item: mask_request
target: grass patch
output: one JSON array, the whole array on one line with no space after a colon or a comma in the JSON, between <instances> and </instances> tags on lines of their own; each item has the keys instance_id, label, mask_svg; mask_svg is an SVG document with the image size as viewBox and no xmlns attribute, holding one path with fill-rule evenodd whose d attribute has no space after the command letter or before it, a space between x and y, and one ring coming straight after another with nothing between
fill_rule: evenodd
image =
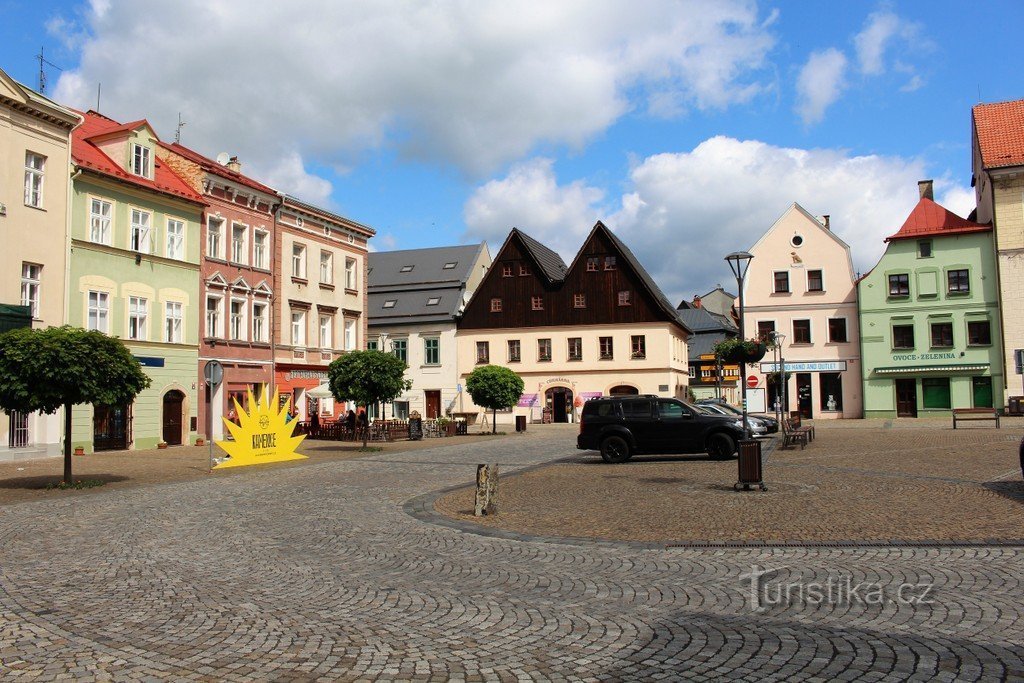
<instances>
[{"instance_id":1,"label":"grass patch","mask_svg":"<svg viewBox=\"0 0 1024 683\"><path fill-rule=\"evenodd\" d=\"M63 481L56 483L46 484L45 489L50 490L86 489L104 485L107 482L96 479L84 479L82 480L77 480L69 484Z\"/></svg>"},{"instance_id":2,"label":"grass patch","mask_svg":"<svg viewBox=\"0 0 1024 683\"><path fill-rule=\"evenodd\" d=\"M385 449L383 447L375 446L368 446L364 447L360 447L357 452L366 453L370 453L381 452Z\"/></svg>"},{"instance_id":3,"label":"grass patch","mask_svg":"<svg viewBox=\"0 0 1024 683\"><path fill-rule=\"evenodd\" d=\"M507 432L503 431L498 431L494 433L489 431L485 432L479 432L478 435L485 436L500 436L507 435Z\"/></svg>"}]
</instances>

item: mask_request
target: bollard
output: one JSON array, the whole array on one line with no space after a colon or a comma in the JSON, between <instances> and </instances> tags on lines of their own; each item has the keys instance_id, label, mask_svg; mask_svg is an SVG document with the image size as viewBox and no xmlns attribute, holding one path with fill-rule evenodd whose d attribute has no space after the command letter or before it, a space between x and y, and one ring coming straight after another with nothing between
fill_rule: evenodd
<instances>
[{"instance_id":1,"label":"bollard","mask_svg":"<svg viewBox=\"0 0 1024 683\"><path fill-rule=\"evenodd\" d=\"M478 464L476 478L476 490L474 516L497 515L497 508L498 468L497 464Z\"/></svg>"}]
</instances>

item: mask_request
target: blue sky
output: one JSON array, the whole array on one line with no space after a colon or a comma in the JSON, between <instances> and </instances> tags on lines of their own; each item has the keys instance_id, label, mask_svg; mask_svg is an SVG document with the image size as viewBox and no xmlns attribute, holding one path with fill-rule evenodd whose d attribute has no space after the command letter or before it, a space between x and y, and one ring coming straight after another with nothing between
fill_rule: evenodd
<instances>
[{"instance_id":1,"label":"blue sky","mask_svg":"<svg viewBox=\"0 0 1024 683\"><path fill-rule=\"evenodd\" d=\"M917 200L916 180L935 178L937 199L962 215L970 211L970 106L979 102L1024 98L1018 33L1024 22L1024 2L763 3L691 0L680 2L357 2L308 1L52 2L0 0L0 69L35 86L39 46L62 71L47 67L48 94L72 106L92 107L102 82L101 112L122 120L147 117L164 139L172 139L179 110L186 120L181 141L212 157L222 150L241 157L246 173L378 229L377 250L488 241L495 251L511 227L518 226L570 258L596 219L601 219L627 241L673 301L704 292L729 277L721 255L751 245L792 202L831 217L834 230L851 245L857 268L868 270Z\"/></svg>"}]
</instances>

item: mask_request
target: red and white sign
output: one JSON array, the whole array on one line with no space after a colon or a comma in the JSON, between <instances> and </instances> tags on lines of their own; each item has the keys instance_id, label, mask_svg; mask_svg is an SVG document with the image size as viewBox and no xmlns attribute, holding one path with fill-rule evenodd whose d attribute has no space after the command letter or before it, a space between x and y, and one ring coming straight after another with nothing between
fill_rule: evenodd
<instances>
[{"instance_id":1,"label":"red and white sign","mask_svg":"<svg viewBox=\"0 0 1024 683\"><path fill-rule=\"evenodd\" d=\"M758 377L754 375L747 376L746 383L748 388L756 388L759 383Z\"/></svg>"}]
</instances>

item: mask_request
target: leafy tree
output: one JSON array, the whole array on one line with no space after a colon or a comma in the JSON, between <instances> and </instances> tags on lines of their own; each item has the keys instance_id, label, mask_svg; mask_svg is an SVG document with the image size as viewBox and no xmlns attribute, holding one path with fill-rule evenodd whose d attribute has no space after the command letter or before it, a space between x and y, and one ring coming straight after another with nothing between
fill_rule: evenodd
<instances>
[{"instance_id":1,"label":"leafy tree","mask_svg":"<svg viewBox=\"0 0 1024 683\"><path fill-rule=\"evenodd\" d=\"M23 328L0 334L0 408L8 411L53 413L64 407L64 483L72 485L72 406L81 404L122 405L129 403L152 382L138 362L119 339L101 333L63 325L42 330Z\"/></svg>"},{"instance_id":2,"label":"leafy tree","mask_svg":"<svg viewBox=\"0 0 1024 683\"><path fill-rule=\"evenodd\" d=\"M332 362L328 368L329 386L335 399L341 401L351 400L364 408L370 404L391 402L411 388L412 382L404 378L406 363L393 354L375 350L349 352ZM363 447L366 447L368 435L364 433Z\"/></svg>"},{"instance_id":3,"label":"leafy tree","mask_svg":"<svg viewBox=\"0 0 1024 683\"><path fill-rule=\"evenodd\" d=\"M522 395L524 387L524 382L516 373L506 367L493 365L485 365L477 368L468 375L466 381L466 388L472 399L478 405L492 410L492 433L496 433L496 426L495 422L497 409L503 409L510 408L516 404Z\"/></svg>"}]
</instances>

